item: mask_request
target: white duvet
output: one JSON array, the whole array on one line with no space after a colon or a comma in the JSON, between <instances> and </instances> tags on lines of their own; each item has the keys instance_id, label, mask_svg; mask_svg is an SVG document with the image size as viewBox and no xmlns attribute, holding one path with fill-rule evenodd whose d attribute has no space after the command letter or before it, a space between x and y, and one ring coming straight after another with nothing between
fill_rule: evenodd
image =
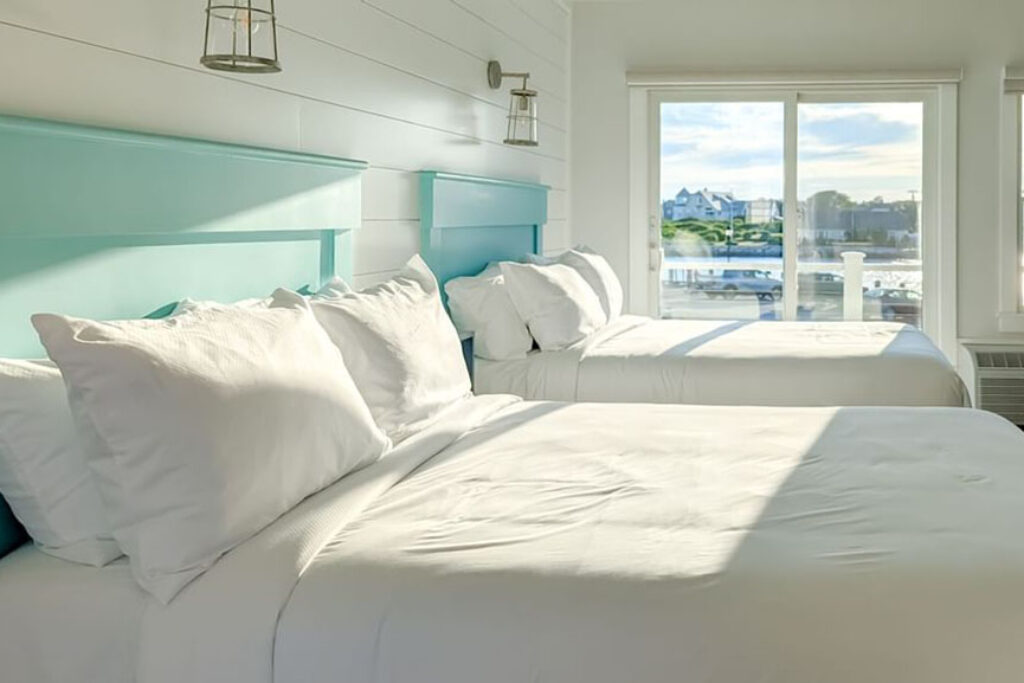
<instances>
[{"instance_id":1,"label":"white duvet","mask_svg":"<svg viewBox=\"0 0 1024 683\"><path fill-rule=\"evenodd\" d=\"M792 322L661 320L626 315L584 341L562 352L533 352L524 359L504 361L474 360L476 393L509 393L533 400L676 403L718 405L838 406L845 405L964 406L968 401L964 385L950 363L925 334L908 325L877 322Z\"/></svg>"},{"instance_id":2,"label":"white duvet","mask_svg":"<svg viewBox=\"0 0 1024 683\"><path fill-rule=\"evenodd\" d=\"M448 420L315 497L228 555L166 607L151 604L142 629L141 683L239 681L250 683L334 681L412 683L685 681L689 683L1017 682L1024 671L1024 437L1010 424L987 413L958 409L799 408L795 409L513 402L506 397L481 397L454 408Z\"/></svg>"}]
</instances>

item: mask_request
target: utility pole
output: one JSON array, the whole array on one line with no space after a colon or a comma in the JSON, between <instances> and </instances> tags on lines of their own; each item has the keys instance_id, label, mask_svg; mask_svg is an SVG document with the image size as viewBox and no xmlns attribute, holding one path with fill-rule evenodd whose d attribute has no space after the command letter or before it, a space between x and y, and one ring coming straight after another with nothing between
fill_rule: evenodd
<instances>
[{"instance_id":1,"label":"utility pole","mask_svg":"<svg viewBox=\"0 0 1024 683\"><path fill-rule=\"evenodd\" d=\"M920 229L920 210L919 210L916 197L919 191L915 189L907 191L909 192L914 209L914 229L919 235Z\"/></svg>"},{"instance_id":2,"label":"utility pole","mask_svg":"<svg viewBox=\"0 0 1024 683\"><path fill-rule=\"evenodd\" d=\"M733 242L734 230L734 220L733 209L734 207L732 198L732 193L730 190L730 198L728 199L729 205L729 223L726 231L727 245L727 262L731 262L731 250Z\"/></svg>"}]
</instances>

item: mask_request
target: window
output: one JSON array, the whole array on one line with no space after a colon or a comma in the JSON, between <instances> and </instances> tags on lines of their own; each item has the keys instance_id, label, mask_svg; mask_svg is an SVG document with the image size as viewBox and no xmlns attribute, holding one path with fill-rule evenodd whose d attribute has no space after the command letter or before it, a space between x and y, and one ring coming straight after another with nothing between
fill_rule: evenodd
<instances>
[{"instance_id":1,"label":"window","mask_svg":"<svg viewBox=\"0 0 1024 683\"><path fill-rule=\"evenodd\" d=\"M662 262L658 306L663 317L785 320L885 319L921 325L922 276L920 206L922 199L924 105L922 96L805 96L799 93L778 93L760 100L666 99L660 103L659 158ZM791 160L797 178L795 210L786 221L786 101L794 102L797 127L795 158ZM860 284L850 281L850 286L887 292L886 296L866 297L852 317L845 295L849 265L842 255L848 251L863 254L863 270L857 261ZM796 300L786 307L787 296Z\"/></svg>"},{"instance_id":2,"label":"window","mask_svg":"<svg viewBox=\"0 0 1024 683\"><path fill-rule=\"evenodd\" d=\"M770 76L747 75L741 84L716 81L703 74L630 73L630 224L628 296L630 310L663 317L782 320L886 319L920 325L952 361L957 359L956 288L957 146L957 72L887 73L875 80L861 73L827 83L811 75L787 88ZM1012 305L1024 331L1024 307L1017 309L1018 289L1014 283ZM753 270L763 277L736 278L725 273ZM872 290L887 290L890 296L866 296ZM1024 273L1012 262L1016 279Z\"/></svg>"}]
</instances>

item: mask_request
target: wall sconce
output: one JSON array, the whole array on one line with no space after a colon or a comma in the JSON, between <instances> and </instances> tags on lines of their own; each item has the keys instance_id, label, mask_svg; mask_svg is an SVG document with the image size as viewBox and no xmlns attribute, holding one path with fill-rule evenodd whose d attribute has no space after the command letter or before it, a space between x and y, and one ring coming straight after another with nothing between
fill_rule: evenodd
<instances>
[{"instance_id":1,"label":"wall sconce","mask_svg":"<svg viewBox=\"0 0 1024 683\"><path fill-rule=\"evenodd\" d=\"M200 61L202 65L215 70L248 73L266 73L279 72L281 68L278 58L276 23L274 0L208 0L203 56Z\"/></svg>"},{"instance_id":2,"label":"wall sconce","mask_svg":"<svg viewBox=\"0 0 1024 683\"><path fill-rule=\"evenodd\" d=\"M509 105L507 136L503 143L508 145L525 146L538 146L537 91L526 88L530 73L507 73L502 71L502 67L498 61L489 61L487 69L488 83L492 89L499 89L502 84L503 78L522 78L522 88L515 88L510 91L511 100Z\"/></svg>"}]
</instances>

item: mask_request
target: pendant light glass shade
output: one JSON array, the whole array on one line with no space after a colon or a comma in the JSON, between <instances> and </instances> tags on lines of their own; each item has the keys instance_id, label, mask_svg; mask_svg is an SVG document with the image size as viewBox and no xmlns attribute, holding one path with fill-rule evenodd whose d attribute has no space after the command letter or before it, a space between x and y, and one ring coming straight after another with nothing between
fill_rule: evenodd
<instances>
[{"instance_id":1,"label":"pendant light glass shade","mask_svg":"<svg viewBox=\"0 0 1024 683\"><path fill-rule=\"evenodd\" d=\"M206 67L217 70L248 73L273 73L281 70L278 58L274 0L208 0L203 58L199 61Z\"/></svg>"},{"instance_id":2,"label":"pendant light glass shade","mask_svg":"<svg viewBox=\"0 0 1024 683\"><path fill-rule=\"evenodd\" d=\"M500 63L496 61L490 61L487 70L488 83L492 89L499 89L504 78L522 78L522 87L510 90L510 101L507 119L507 132L504 143L510 145L535 147L538 143L537 92L526 87L530 73L503 73Z\"/></svg>"},{"instance_id":3,"label":"pendant light glass shade","mask_svg":"<svg viewBox=\"0 0 1024 683\"><path fill-rule=\"evenodd\" d=\"M508 117L508 125L507 136L503 143L510 145L525 146L538 146L537 92L524 88L511 90L511 99Z\"/></svg>"}]
</instances>

